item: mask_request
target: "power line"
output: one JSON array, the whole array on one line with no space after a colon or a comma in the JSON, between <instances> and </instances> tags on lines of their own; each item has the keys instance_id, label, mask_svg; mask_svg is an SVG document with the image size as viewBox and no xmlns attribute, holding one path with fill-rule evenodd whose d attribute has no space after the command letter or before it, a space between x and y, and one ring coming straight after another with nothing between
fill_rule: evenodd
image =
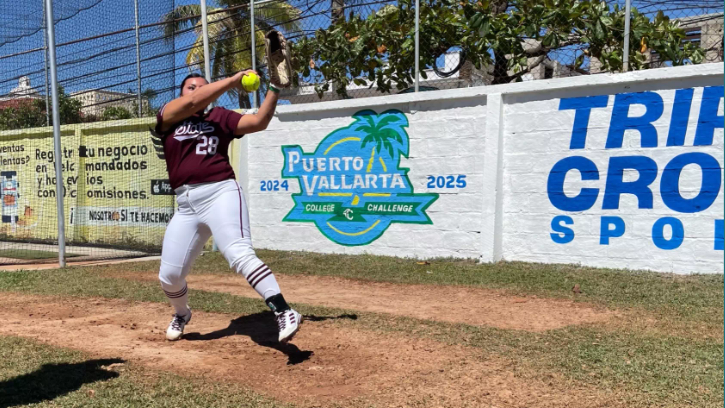
<instances>
[{"instance_id":1,"label":"power line","mask_svg":"<svg viewBox=\"0 0 725 408\"><path fill-rule=\"evenodd\" d=\"M129 63L109 68L104 70L66 79L61 81L63 83L73 82L79 78L87 77L101 74L136 64L134 63ZM308 19L326 13L326 9L316 13L305 15L300 15L299 17L271 25L275 27L297 21ZM154 59L175 54L181 51L187 51L192 49L196 46L193 43L191 46L175 50L171 52L159 54L141 61L144 62ZM166 35L145 41L144 43L149 43L174 37L180 34L196 29L193 27L188 29L182 30L171 35ZM42 73L42 69L37 71L27 72L23 74L0 82L3 83L18 79L23 76ZM60 63L59 66L70 65L81 62L87 62L90 57L83 57L77 60ZM230 36L221 39L213 40L213 43L230 39ZM136 44L124 47L118 47L118 50L135 47ZM104 55L113 50L105 50L104 52L96 54L97 56ZM216 24L234 16L230 16L212 23ZM248 36L249 34L244 33L239 35L231 37L231 38ZM386 2L377 1L366 4L381 4ZM311 30L297 30L293 33L309 31ZM248 48L244 50L240 50L240 52L248 51L252 48ZM156 26L162 23L156 23L148 26ZM293 39L297 37L293 35L288 38ZM218 13L223 11L216 11L213 13ZM99 36L91 37L95 39ZM176 19L176 21L185 19ZM98 78L93 81L98 81Z\"/></svg>"},{"instance_id":2,"label":"power line","mask_svg":"<svg viewBox=\"0 0 725 408\"><path fill-rule=\"evenodd\" d=\"M63 21L70 19L74 17L80 13L80 12L88 10L100 4L104 0L98 0L90 6L84 8L80 8L76 10L76 12L70 15L65 17L57 18L54 20L54 24ZM43 29L42 25L35 30L35 31L30 34L26 34L21 36L19 36L14 39L10 41L7 41L0 43L0 47L9 44L14 43L21 40L21 39L29 37L35 35ZM27 18L24 18L20 21L27 21Z\"/></svg>"}]
</instances>

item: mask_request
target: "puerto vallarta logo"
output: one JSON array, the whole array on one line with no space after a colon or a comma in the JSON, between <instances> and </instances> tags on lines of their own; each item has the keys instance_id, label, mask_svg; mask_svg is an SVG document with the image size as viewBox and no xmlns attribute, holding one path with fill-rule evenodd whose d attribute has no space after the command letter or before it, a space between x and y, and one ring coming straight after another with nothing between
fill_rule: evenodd
<instances>
[{"instance_id":1,"label":"puerto vallarta logo","mask_svg":"<svg viewBox=\"0 0 725 408\"><path fill-rule=\"evenodd\" d=\"M351 125L334 131L325 137L313 153L305 153L300 146L282 146L285 161L282 178L297 178L300 185L301 193L292 195L295 206L282 221L313 222L323 234L336 243L351 246L368 244L380 237L392 223L407 223L428 224L432 223L425 211L439 196L435 193L415 194L407 174L409 169L400 167L401 156L407 158L409 153L409 139L405 129L409 121L401 111L388 110L379 115L370 109L353 114L354 121Z\"/></svg>"}]
</instances>

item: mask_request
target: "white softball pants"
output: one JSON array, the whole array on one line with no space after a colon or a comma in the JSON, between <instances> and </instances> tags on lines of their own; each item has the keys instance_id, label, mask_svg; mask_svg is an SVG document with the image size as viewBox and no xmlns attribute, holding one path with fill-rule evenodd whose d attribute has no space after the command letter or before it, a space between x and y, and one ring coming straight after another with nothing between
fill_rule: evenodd
<instances>
[{"instance_id":1,"label":"white softball pants","mask_svg":"<svg viewBox=\"0 0 725 408\"><path fill-rule=\"evenodd\" d=\"M217 246L232 268L244 276L251 286L265 299L280 293L280 289L272 272L268 266L258 259L252 246L248 212L242 189L234 179L225 181L182 186L176 189L178 210L171 219L164 236L159 277L163 289L179 314L188 309L186 304L187 296L186 277L194 261L201 252L206 243L212 235Z\"/></svg>"}]
</instances>

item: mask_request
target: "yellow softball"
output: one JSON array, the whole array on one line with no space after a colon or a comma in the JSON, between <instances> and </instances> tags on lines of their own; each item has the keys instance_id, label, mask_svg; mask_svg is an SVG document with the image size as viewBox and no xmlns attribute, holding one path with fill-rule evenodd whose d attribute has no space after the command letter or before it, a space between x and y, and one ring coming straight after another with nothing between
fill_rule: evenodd
<instances>
[{"instance_id":1,"label":"yellow softball","mask_svg":"<svg viewBox=\"0 0 725 408\"><path fill-rule=\"evenodd\" d=\"M254 92L259 88L260 84L260 80L259 76L253 73L248 73L243 76L241 81L243 88L246 92Z\"/></svg>"}]
</instances>

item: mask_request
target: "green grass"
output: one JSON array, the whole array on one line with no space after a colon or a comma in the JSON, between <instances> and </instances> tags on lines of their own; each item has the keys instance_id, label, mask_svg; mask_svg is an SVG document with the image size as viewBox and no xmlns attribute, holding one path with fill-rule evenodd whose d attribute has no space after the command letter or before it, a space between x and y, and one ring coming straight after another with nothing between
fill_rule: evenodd
<instances>
[{"instance_id":1,"label":"green grass","mask_svg":"<svg viewBox=\"0 0 725 408\"><path fill-rule=\"evenodd\" d=\"M150 372L112 356L102 358L92 357L77 351L49 346L21 338L0 336L0 357L3 362L0 366L0 408L30 404L35 406L74 407L106 407L110 408L131 407L159 408L164 407L221 407L268 408L290 406L266 398L247 390L240 390L238 386L214 383L198 378L184 378L166 373ZM122 363L122 367L108 368L108 364Z\"/></svg>"},{"instance_id":2,"label":"green grass","mask_svg":"<svg viewBox=\"0 0 725 408\"><path fill-rule=\"evenodd\" d=\"M698 306L723 306L723 275L680 276L671 274L590 268L571 265L555 265L514 262L504 262L493 264L481 264L474 261L445 259L432 260L429 265L419 265L417 260L367 255L327 255L310 253L260 250L257 254L274 269L287 274L297 274L338 277L383 282L415 284L462 285L509 290L513 293L539 295L560 298L574 298L605 303L609 305L640 306L658 308L664 305L686 304ZM201 257L194 271L216 272L230 270L222 257L215 253ZM579 283L585 296L575 296L570 289Z\"/></svg>"},{"instance_id":3,"label":"green grass","mask_svg":"<svg viewBox=\"0 0 725 408\"><path fill-rule=\"evenodd\" d=\"M604 324L574 326L542 333L535 333L420 320L379 314L295 304L302 313L331 316L356 312L358 320L340 319L333 322L341 330L354 329L396 333L403 336L427 338L450 344L473 347L483 355L497 355L513 361L517 375L541 379L552 373L561 374L570 381L586 384L621 395L632 406L674 407L679 406L715 407L723 405L723 308L722 275L680 276L649 273L517 263L482 265L466 261L437 260L428 265L418 265L415 261L384 257L323 255L265 251L257 252L277 273L331 276L382 282L458 285L500 289L511 293L573 299L618 309L621 315ZM89 268L9 273L0 274L0 290L71 296L97 296L142 301L167 302L156 282L144 282L113 278L114 272L156 270L159 262L145 262ZM220 293L200 291L191 288L190 293L195 309L237 315L254 313L266 310L261 301ZM198 260L193 273L231 274L225 260L217 254L207 254ZM580 283L584 294L575 296L570 290L574 283ZM647 328L640 327L638 319L652 320Z\"/></svg>"},{"instance_id":4,"label":"green grass","mask_svg":"<svg viewBox=\"0 0 725 408\"><path fill-rule=\"evenodd\" d=\"M59 253L51 251L36 250L24 249L2 249L0 252L0 258L7 258L27 260L57 259ZM66 258L76 257L80 255L70 253L66 253Z\"/></svg>"},{"instance_id":5,"label":"green grass","mask_svg":"<svg viewBox=\"0 0 725 408\"><path fill-rule=\"evenodd\" d=\"M619 309L641 309L689 329L702 328L722 332L723 312L723 274L688 276L648 272L590 268L571 265L552 265L517 262L503 262L495 264L480 264L475 261L443 259L430 261L430 264L420 265L416 260L368 255L329 255L299 252L257 250L257 254L277 273L292 275L325 276L369 281L408 284L441 285L458 285L503 290L513 295L534 295L547 298L566 299ZM219 253L208 253L198 258L191 274L232 274L227 262ZM159 261L105 266L96 270L110 276L116 271L157 271ZM583 293L574 295L571 288L578 283Z\"/></svg>"}]
</instances>

